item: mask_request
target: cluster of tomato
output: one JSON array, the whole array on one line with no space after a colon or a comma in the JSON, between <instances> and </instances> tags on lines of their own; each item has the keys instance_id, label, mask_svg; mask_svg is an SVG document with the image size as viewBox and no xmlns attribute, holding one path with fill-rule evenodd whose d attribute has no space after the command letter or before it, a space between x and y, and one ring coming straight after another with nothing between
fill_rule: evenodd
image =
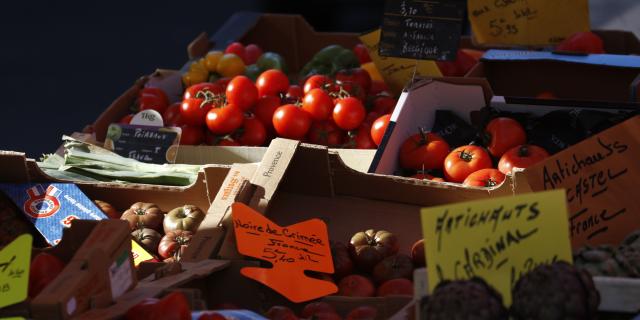
<instances>
[{"instance_id":1,"label":"cluster of tomato","mask_svg":"<svg viewBox=\"0 0 640 320\"><path fill-rule=\"evenodd\" d=\"M401 147L399 158L401 167L418 171L414 178L443 182L445 181L459 183L469 186L489 187L501 184L505 179L505 175L511 173L513 168L526 168L540 161L549 156L548 152L539 146L528 144L525 130L519 122L507 117L499 117L490 120L484 129L484 146L474 145L466 145L458 147L451 151L448 143L441 137L434 133L426 133L422 131L408 138ZM444 177L434 177L428 172L442 172ZM497 166L493 166L497 161Z\"/></svg>"}]
</instances>

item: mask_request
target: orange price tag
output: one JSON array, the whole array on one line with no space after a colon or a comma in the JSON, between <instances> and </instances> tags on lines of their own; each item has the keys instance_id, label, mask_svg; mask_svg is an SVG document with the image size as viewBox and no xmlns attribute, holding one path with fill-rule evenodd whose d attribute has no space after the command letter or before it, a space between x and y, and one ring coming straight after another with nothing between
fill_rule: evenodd
<instances>
[{"instance_id":1,"label":"orange price tag","mask_svg":"<svg viewBox=\"0 0 640 320\"><path fill-rule=\"evenodd\" d=\"M243 275L266 285L294 302L302 302L319 298L337 292L337 286L331 282L308 277L304 274L305 270L327 273L333 273L334 269L329 244L326 224L321 219L313 219L289 226L283 227L279 226L249 207L241 203L235 203L231 206L238 251L242 254L270 262L274 267L266 268L247 267L240 270Z\"/></svg>"}]
</instances>

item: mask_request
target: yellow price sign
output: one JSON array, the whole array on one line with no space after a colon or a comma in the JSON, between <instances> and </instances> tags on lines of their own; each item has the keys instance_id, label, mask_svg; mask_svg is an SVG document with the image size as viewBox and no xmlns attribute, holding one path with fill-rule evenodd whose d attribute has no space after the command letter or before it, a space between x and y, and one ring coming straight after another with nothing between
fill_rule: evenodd
<instances>
[{"instance_id":1,"label":"yellow price sign","mask_svg":"<svg viewBox=\"0 0 640 320\"><path fill-rule=\"evenodd\" d=\"M29 271L31 255L32 243L33 237L29 234L22 234L0 251L0 308L18 303L23 301L27 298L28 290Z\"/></svg>"},{"instance_id":2,"label":"yellow price sign","mask_svg":"<svg viewBox=\"0 0 640 320\"><path fill-rule=\"evenodd\" d=\"M589 8L588 0L538 0L534 1L524 0L470 0L468 4L468 15L475 39L478 43L488 45L518 45L541 46L557 44L575 32L590 31Z\"/></svg>"},{"instance_id":3,"label":"yellow price sign","mask_svg":"<svg viewBox=\"0 0 640 320\"><path fill-rule=\"evenodd\" d=\"M436 63L429 60L417 60L404 58L384 57L378 54L381 31L382 30L378 29L369 33L361 35L360 39L367 48L371 59L387 85L394 94L399 94L407 83L411 81L414 76L432 76L439 77L441 74Z\"/></svg>"},{"instance_id":4,"label":"yellow price sign","mask_svg":"<svg viewBox=\"0 0 640 320\"><path fill-rule=\"evenodd\" d=\"M153 259L154 257L149 253L141 246L140 246L136 241L132 240L132 254L134 261L134 266L137 267L140 263Z\"/></svg>"},{"instance_id":5,"label":"yellow price sign","mask_svg":"<svg viewBox=\"0 0 640 320\"><path fill-rule=\"evenodd\" d=\"M563 189L544 192L467 202L422 209L422 223L428 267L428 275L429 291L432 292L438 283L443 280L469 279L475 276L483 278L500 292L507 306L511 305L511 290L519 278L538 265L563 260L572 263L565 193Z\"/></svg>"}]
</instances>

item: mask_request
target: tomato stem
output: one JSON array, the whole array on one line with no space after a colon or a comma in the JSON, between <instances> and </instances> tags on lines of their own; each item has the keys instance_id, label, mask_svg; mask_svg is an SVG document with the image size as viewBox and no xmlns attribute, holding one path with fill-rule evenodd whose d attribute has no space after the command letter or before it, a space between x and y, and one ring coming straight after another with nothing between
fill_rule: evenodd
<instances>
[{"instance_id":1,"label":"tomato stem","mask_svg":"<svg viewBox=\"0 0 640 320\"><path fill-rule=\"evenodd\" d=\"M529 155L529 150L528 145L522 145L518 150L518 156L521 157L528 157Z\"/></svg>"},{"instance_id":2,"label":"tomato stem","mask_svg":"<svg viewBox=\"0 0 640 320\"><path fill-rule=\"evenodd\" d=\"M467 150L463 150L461 151L460 152L460 156L459 154L460 159L465 160L463 161L469 162L473 160L473 154L470 152L465 151Z\"/></svg>"},{"instance_id":3,"label":"tomato stem","mask_svg":"<svg viewBox=\"0 0 640 320\"><path fill-rule=\"evenodd\" d=\"M497 181L494 180L490 178L488 178L485 182L485 187L493 187L497 185Z\"/></svg>"},{"instance_id":4,"label":"tomato stem","mask_svg":"<svg viewBox=\"0 0 640 320\"><path fill-rule=\"evenodd\" d=\"M145 213L145 209L139 208L137 209L135 209L134 212L136 215L144 215Z\"/></svg>"},{"instance_id":5,"label":"tomato stem","mask_svg":"<svg viewBox=\"0 0 640 320\"><path fill-rule=\"evenodd\" d=\"M420 145L426 145L428 142L427 136L424 128L422 127L418 127L419 132L421 136Z\"/></svg>"}]
</instances>

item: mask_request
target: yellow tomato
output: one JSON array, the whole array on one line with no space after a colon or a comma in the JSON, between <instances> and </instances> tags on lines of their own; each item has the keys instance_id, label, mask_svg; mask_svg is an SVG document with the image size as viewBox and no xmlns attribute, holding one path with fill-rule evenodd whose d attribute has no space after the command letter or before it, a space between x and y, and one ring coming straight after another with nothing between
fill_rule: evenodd
<instances>
[{"instance_id":1,"label":"yellow tomato","mask_svg":"<svg viewBox=\"0 0 640 320\"><path fill-rule=\"evenodd\" d=\"M245 69L245 65L240 57L236 55L231 53L227 53L222 56L219 61L216 70L221 76L226 77L233 77L239 75L244 74Z\"/></svg>"},{"instance_id":2,"label":"yellow tomato","mask_svg":"<svg viewBox=\"0 0 640 320\"><path fill-rule=\"evenodd\" d=\"M189 67L189 72L195 72L199 73L208 74L209 73L208 69L204 66L204 59L192 62L190 66Z\"/></svg>"},{"instance_id":3,"label":"yellow tomato","mask_svg":"<svg viewBox=\"0 0 640 320\"><path fill-rule=\"evenodd\" d=\"M375 80L384 81L384 80L380 73L373 62L367 62L369 63L362 64L361 67L367 71L373 80Z\"/></svg>"},{"instance_id":4,"label":"yellow tomato","mask_svg":"<svg viewBox=\"0 0 640 320\"><path fill-rule=\"evenodd\" d=\"M208 52L204 58L205 67L211 72L216 72L217 70L217 66L220 60L224 53L221 51L210 51L212 52Z\"/></svg>"},{"instance_id":5,"label":"yellow tomato","mask_svg":"<svg viewBox=\"0 0 640 320\"><path fill-rule=\"evenodd\" d=\"M204 82L208 80L208 72L206 73L201 72L197 71L189 71L182 75L182 80L186 88L192 85Z\"/></svg>"}]
</instances>

